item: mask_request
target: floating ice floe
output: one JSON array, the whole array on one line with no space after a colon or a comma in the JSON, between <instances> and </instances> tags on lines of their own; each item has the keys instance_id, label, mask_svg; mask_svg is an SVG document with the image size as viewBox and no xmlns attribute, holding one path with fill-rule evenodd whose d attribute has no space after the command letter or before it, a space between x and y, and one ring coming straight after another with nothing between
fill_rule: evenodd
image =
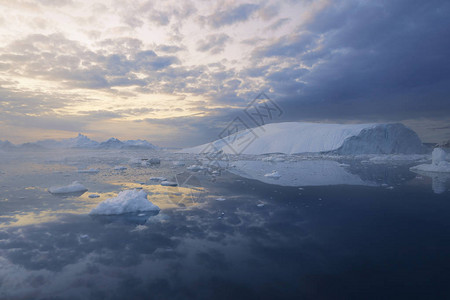
<instances>
[{"instance_id":1,"label":"floating ice floe","mask_svg":"<svg viewBox=\"0 0 450 300\"><path fill-rule=\"evenodd\" d=\"M216 198L216 201L225 201L226 199L222 197L218 198Z\"/></svg>"},{"instance_id":2,"label":"floating ice floe","mask_svg":"<svg viewBox=\"0 0 450 300\"><path fill-rule=\"evenodd\" d=\"M162 181L161 184L161 186L170 186L174 187L178 185L176 182L168 181Z\"/></svg>"},{"instance_id":3,"label":"floating ice floe","mask_svg":"<svg viewBox=\"0 0 450 300\"><path fill-rule=\"evenodd\" d=\"M87 197L92 198L98 198L101 196L97 194L91 194Z\"/></svg>"},{"instance_id":4,"label":"floating ice floe","mask_svg":"<svg viewBox=\"0 0 450 300\"><path fill-rule=\"evenodd\" d=\"M163 177L150 177L150 180L153 181L167 181L167 178Z\"/></svg>"},{"instance_id":5,"label":"floating ice floe","mask_svg":"<svg viewBox=\"0 0 450 300\"><path fill-rule=\"evenodd\" d=\"M79 170L76 172L81 173L85 173L94 174L99 173L99 170L94 168L90 168L90 169Z\"/></svg>"},{"instance_id":6,"label":"floating ice floe","mask_svg":"<svg viewBox=\"0 0 450 300\"><path fill-rule=\"evenodd\" d=\"M119 166L115 166L114 169L115 170L119 171L124 170L128 169L126 168L128 167L117 165Z\"/></svg>"},{"instance_id":7,"label":"floating ice floe","mask_svg":"<svg viewBox=\"0 0 450 300\"><path fill-rule=\"evenodd\" d=\"M265 177L277 179L281 177L281 176L278 172L274 170L275 171L273 171L270 173L268 173L264 175Z\"/></svg>"},{"instance_id":8,"label":"floating ice floe","mask_svg":"<svg viewBox=\"0 0 450 300\"><path fill-rule=\"evenodd\" d=\"M204 169L204 167L199 165L192 165L186 168L188 169L188 170L196 172Z\"/></svg>"},{"instance_id":9,"label":"floating ice floe","mask_svg":"<svg viewBox=\"0 0 450 300\"><path fill-rule=\"evenodd\" d=\"M134 190L126 190L119 193L116 197L108 199L98 204L95 208L91 210L90 215L118 215L128 213L132 213L144 211L158 211L161 209L152 203L147 199L147 194L145 191L133 189Z\"/></svg>"},{"instance_id":10,"label":"floating ice floe","mask_svg":"<svg viewBox=\"0 0 450 300\"><path fill-rule=\"evenodd\" d=\"M432 153L432 163L430 164L423 164L415 166L410 168L411 171L434 172L439 173L450 173L450 163L445 160L447 155L445 151L446 150L444 150L440 148L435 148Z\"/></svg>"},{"instance_id":11,"label":"floating ice floe","mask_svg":"<svg viewBox=\"0 0 450 300\"><path fill-rule=\"evenodd\" d=\"M83 185L76 181L75 181L71 184L66 186L58 187L51 187L47 190L51 193L54 194L66 194L71 193L86 192L88 189Z\"/></svg>"}]
</instances>

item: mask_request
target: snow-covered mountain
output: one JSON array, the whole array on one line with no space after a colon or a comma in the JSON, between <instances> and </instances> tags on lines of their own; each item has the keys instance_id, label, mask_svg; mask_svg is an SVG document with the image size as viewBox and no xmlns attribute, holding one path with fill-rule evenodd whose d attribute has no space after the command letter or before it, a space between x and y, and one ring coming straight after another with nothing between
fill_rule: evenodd
<instances>
[{"instance_id":1,"label":"snow-covered mountain","mask_svg":"<svg viewBox=\"0 0 450 300\"><path fill-rule=\"evenodd\" d=\"M80 148L96 148L99 144L99 143L90 139L86 136L79 133L77 137L73 138L64 139L58 140L49 139L36 142L36 144L45 148L56 149Z\"/></svg>"},{"instance_id":2,"label":"snow-covered mountain","mask_svg":"<svg viewBox=\"0 0 450 300\"><path fill-rule=\"evenodd\" d=\"M127 149L157 149L156 146L144 140L130 140L123 142L115 138L111 138L101 143L90 139L86 136L79 133L77 137L58 140L51 139L43 140L33 143L25 143L17 146L7 141L0 141L0 149L5 151L14 149L31 150L56 149Z\"/></svg>"},{"instance_id":3,"label":"snow-covered mountain","mask_svg":"<svg viewBox=\"0 0 450 300\"><path fill-rule=\"evenodd\" d=\"M229 154L252 154L283 153L288 154L305 153L366 154L395 154L399 153L406 154L421 153L425 151L421 141L415 132L400 123L390 124L330 124L294 122L268 124L255 128L243 130L231 135L207 144L181 150L184 153L196 153L220 151Z\"/></svg>"}]
</instances>

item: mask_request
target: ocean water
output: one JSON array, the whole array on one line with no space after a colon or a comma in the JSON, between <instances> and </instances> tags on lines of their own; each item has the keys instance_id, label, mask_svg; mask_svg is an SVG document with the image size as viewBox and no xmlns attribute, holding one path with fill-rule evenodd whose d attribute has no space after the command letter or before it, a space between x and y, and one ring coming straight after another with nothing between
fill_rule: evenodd
<instances>
[{"instance_id":1,"label":"ocean water","mask_svg":"<svg viewBox=\"0 0 450 300\"><path fill-rule=\"evenodd\" d=\"M191 171L186 167L203 162L196 156L185 156L167 152L131 151L70 151L1 153L0 158L0 299L450 299L450 204L449 177L410 173L409 168L418 162L396 162L372 163L359 159L309 159L289 157L274 161L255 157L227 162L228 168L212 173L205 170ZM139 213L116 216L91 216L88 212L103 200L116 196L119 191L134 188L147 190L149 200L161 208L159 213ZM55 195L48 193L48 187L67 185L77 180L88 188L86 193ZM178 187L165 187L149 178L162 176L179 183ZM161 159L161 164L145 166L136 162L156 157ZM279 179L263 176L276 169L281 175ZM94 167L100 171L94 174L77 172ZM116 165L126 166L127 170L113 170ZM89 198L90 194L98 194L99 198ZM183 166L173 161L184 161Z\"/></svg>"}]
</instances>

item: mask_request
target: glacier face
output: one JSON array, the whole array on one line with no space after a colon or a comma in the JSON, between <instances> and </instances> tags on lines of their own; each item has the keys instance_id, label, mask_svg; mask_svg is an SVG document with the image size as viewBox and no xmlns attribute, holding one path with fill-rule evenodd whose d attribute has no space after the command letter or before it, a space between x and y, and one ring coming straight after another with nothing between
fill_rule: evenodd
<instances>
[{"instance_id":1,"label":"glacier face","mask_svg":"<svg viewBox=\"0 0 450 300\"><path fill-rule=\"evenodd\" d=\"M232 136L217 140L210 144L206 144L182 150L185 153L201 153L221 150L225 153L232 154L254 154L283 153L287 154L306 153L366 154L395 154L400 153L404 154L423 153L424 149L420 140L416 133L402 124L330 124L294 122L268 124L258 127L241 131Z\"/></svg>"}]
</instances>

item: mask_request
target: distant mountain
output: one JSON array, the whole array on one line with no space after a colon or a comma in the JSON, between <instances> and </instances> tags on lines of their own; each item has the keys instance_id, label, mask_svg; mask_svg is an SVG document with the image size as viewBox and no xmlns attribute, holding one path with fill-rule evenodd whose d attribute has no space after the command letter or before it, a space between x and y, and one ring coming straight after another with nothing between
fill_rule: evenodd
<instances>
[{"instance_id":1,"label":"distant mountain","mask_svg":"<svg viewBox=\"0 0 450 300\"><path fill-rule=\"evenodd\" d=\"M147 141L143 140L128 140L124 142L123 142L116 138L111 138L106 141L99 144L98 148L105 149L157 149L157 147Z\"/></svg>"},{"instance_id":2,"label":"distant mountain","mask_svg":"<svg viewBox=\"0 0 450 300\"><path fill-rule=\"evenodd\" d=\"M158 149L158 147L145 140L128 140L123 142L116 138L111 138L106 141L100 143L90 139L86 136L80 133L79 133L77 137L58 140L50 139L38 141L34 143L27 143L17 146L7 141L0 141L0 149L6 151L16 149L32 150L55 149Z\"/></svg>"},{"instance_id":3,"label":"distant mountain","mask_svg":"<svg viewBox=\"0 0 450 300\"><path fill-rule=\"evenodd\" d=\"M121 149L124 147L124 143L119 140L116 138L111 138L106 141L100 143L98 147L98 148L105 149Z\"/></svg>"},{"instance_id":4,"label":"distant mountain","mask_svg":"<svg viewBox=\"0 0 450 300\"><path fill-rule=\"evenodd\" d=\"M39 141L34 144L36 144L45 148L55 149L78 148L96 148L99 144L99 143L90 139L86 136L79 133L77 137L59 140L55 140L51 139Z\"/></svg>"},{"instance_id":5,"label":"distant mountain","mask_svg":"<svg viewBox=\"0 0 450 300\"><path fill-rule=\"evenodd\" d=\"M10 142L6 140L7 141L1 141L0 139L0 149L5 150L6 150L16 149L16 146Z\"/></svg>"}]
</instances>

